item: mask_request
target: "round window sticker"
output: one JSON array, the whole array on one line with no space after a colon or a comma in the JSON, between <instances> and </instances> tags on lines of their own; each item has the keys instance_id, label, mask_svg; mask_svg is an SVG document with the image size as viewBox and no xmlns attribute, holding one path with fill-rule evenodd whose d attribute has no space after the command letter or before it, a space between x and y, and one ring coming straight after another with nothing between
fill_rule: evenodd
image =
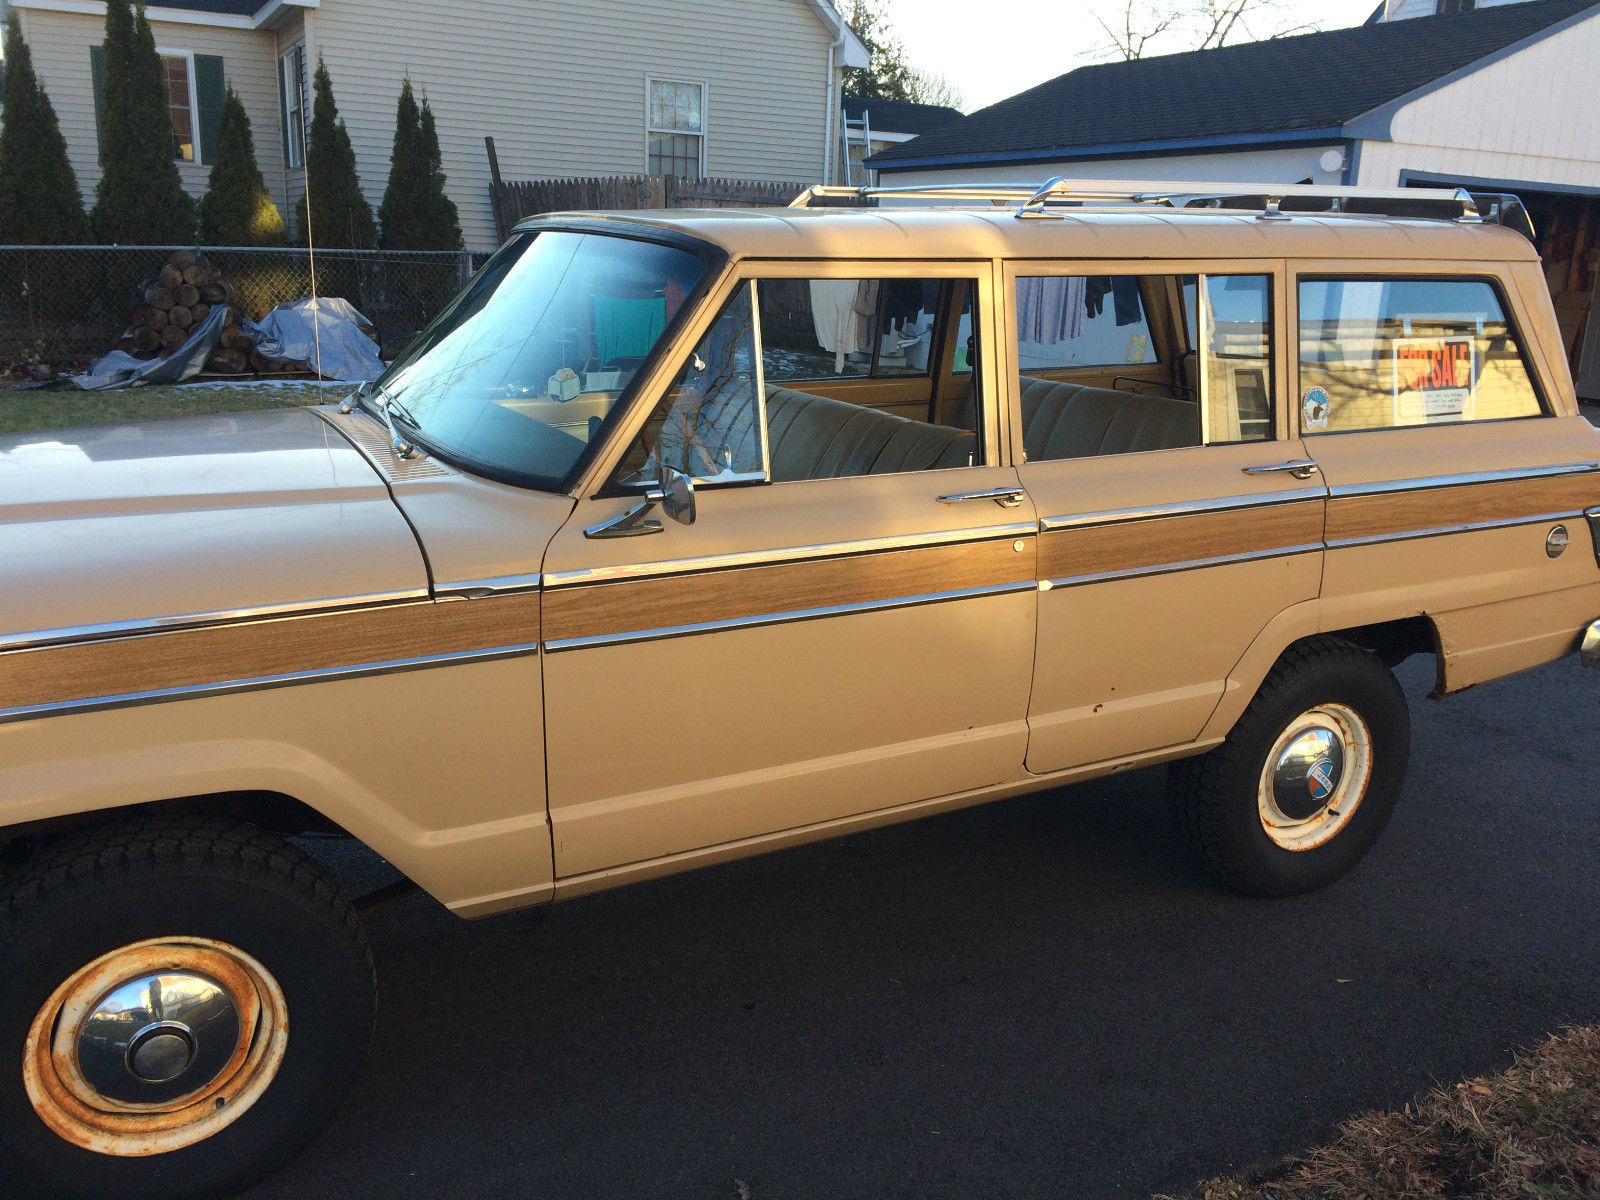
<instances>
[{"instance_id":1,"label":"round window sticker","mask_svg":"<svg viewBox=\"0 0 1600 1200\"><path fill-rule=\"evenodd\" d=\"M1329 419L1330 403L1328 394L1322 386L1313 386L1306 391L1303 397L1302 420L1303 428L1307 430L1323 430L1327 428Z\"/></svg>"}]
</instances>

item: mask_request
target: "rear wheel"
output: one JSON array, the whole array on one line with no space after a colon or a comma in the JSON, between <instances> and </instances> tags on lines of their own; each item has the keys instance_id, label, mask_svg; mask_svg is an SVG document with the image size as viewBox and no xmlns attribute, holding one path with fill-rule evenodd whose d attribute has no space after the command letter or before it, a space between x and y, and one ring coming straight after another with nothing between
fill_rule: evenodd
<instances>
[{"instance_id":1,"label":"rear wheel","mask_svg":"<svg viewBox=\"0 0 1600 1200\"><path fill-rule=\"evenodd\" d=\"M1281 658L1223 744L1207 754L1169 767L1169 799L1178 823L1195 854L1212 875L1233 889L1252 895L1287 896L1326 886L1352 869L1382 832L1398 800L1409 758L1410 730L1406 699L1391 672L1373 654L1335 638L1320 637L1295 645Z\"/></svg>"},{"instance_id":2,"label":"rear wheel","mask_svg":"<svg viewBox=\"0 0 1600 1200\"><path fill-rule=\"evenodd\" d=\"M62 842L0 892L0 1193L22 1197L223 1196L263 1176L300 1149L330 1114L360 1069L373 1015L374 980L371 954L354 913L325 872L293 846L250 827L217 820L176 818L117 824Z\"/></svg>"}]
</instances>

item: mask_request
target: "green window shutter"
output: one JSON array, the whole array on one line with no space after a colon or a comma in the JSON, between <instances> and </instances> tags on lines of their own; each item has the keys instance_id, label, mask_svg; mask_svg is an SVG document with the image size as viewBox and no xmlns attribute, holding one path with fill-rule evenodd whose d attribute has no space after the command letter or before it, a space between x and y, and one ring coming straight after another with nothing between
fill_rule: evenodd
<instances>
[{"instance_id":1,"label":"green window shutter","mask_svg":"<svg viewBox=\"0 0 1600 1200\"><path fill-rule=\"evenodd\" d=\"M93 44L89 47L91 66L91 73L95 118L95 130L98 147L103 121L103 103L102 88L105 69L105 59L103 44Z\"/></svg>"},{"instance_id":2,"label":"green window shutter","mask_svg":"<svg viewBox=\"0 0 1600 1200\"><path fill-rule=\"evenodd\" d=\"M215 162L219 120L225 85L224 62L222 57L196 54L194 58L198 115L198 136L201 162L207 166Z\"/></svg>"}]
</instances>

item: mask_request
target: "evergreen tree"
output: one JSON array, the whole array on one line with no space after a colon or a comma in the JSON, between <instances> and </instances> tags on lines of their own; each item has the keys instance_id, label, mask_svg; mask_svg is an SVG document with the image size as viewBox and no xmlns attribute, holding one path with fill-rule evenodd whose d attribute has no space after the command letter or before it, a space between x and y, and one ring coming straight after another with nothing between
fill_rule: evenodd
<instances>
[{"instance_id":1,"label":"evergreen tree","mask_svg":"<svg viewBox=\"0 0 1600 1200\"><path fill-rule=\"evenodd\" d=\"M142 4L135 11L126 0L107 0L99 157L102 170L91 220L96 237L105 242L173 244L191 241L195 230L194 201L184 192L176 164L174 140L165 75Z\"/></svg>"},{"instance_id":2,"label":"evergreen tree","mask_svg":"<svg viewBox=\"0 0 1600 1200\"><path fill-rule=\"evenodd\" d=\"M0 109L0 223L0 242L27 244L70 244L90 241L89 224L52 104L33 71L30 51L22 36L18 11L11 10L5 29L4 99Z\"/></svg>"},{"instance_id":3,"label":"evergreen tree","mask_svg":"<svg viewBox=\"0 0 1600 1200\"><path fill-rule=\"evenodd\" d=\"M457 209L446 193L441 151L434 116L425 96L419 110L408 78L403 83L397 106L396 127L389 180L380 212L382 248L400 250L460 250L463 245Z\"/></svg>"},{"instance_id":4,"label":"evergreen tree","mask_svg":"<svg viewBox=\"0 0 1600 1200\"><path fill-rule=\"evenodd\" d=\"M460 250L465 248L457 208L446 191L446 178L442 166L442 155L434 115L425 93L420 116L420 136L423 159L426 165L426 179L424 191L426 226L432 236L428 248L442 250Z\"/></svg>"},{"instance_id":5,"label":"evergreen tree","mask_svg":"<svg viewBox=\"0 0 1600 1200\"><path fill-rule=\"evenodd\" d=\"M395 128L388 181L379 212L380 246L385 249L420 249L427 232L422 223L421 194L425 164L422 154L420 114L408 76L403 81L397 104Z\"/></svg>"},{"instance_id":6,"label":"evergreen tree","mask_svg":"<svg viewBox=\"0 0 1600 1200\"><path fill-rule=\"evenodd\" d=\"M266 187L256 159L250 120L240 98L230 84L225 92L218 119L216 160L209 175L207 191L200 204L200 240L211 245L272 246L282 245L285 239L284 222Z\"/></svg>"},{"instance_id":7,"label":"evergreen tree","mask_svg":"<svg viewBox=\"0 0 1600 1200\"><path fill-rule=\"evenodd\" d=\"M314 104L306 161L307 189L297 204L297 229L301 240L307 237L307 198L310 198L310 233L316 245L337 248L373 249L377 244L376 228L371 207L361 193L354 152L346 127L338 115L329 73L320 58L314 77Z\"/></svg>"}]
</instances>

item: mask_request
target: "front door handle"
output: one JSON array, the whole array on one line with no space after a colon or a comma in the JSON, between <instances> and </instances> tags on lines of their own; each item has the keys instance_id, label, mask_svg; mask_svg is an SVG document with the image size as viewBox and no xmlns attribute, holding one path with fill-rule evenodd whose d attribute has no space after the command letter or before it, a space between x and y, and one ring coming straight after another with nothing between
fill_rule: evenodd
<instances>
[{"instance_id":1,"label":"front door handle","mask_svg":"<svg viewBox=\"0 0 1600 1200\"><path fill-rule=\"evenodd\" d=\"M1298 460L1291 462L1270 465L1245 467L1243 473L1250 475L1287 472L1297 479L1306 480L1319 471L1319 465L1313 460Z\"/></svg>"},{"instance_id":2,"label":"front door handle","mask_svg":"<svg viewBox=\"0 0 1600 1200\"><path fill-rule=\"evenodd\" d=\"M953 504L961 502L984 500L991 500L1005 508L1016 508L1022 504L1024 495L1023 489L1019 487L1007 487L975 492L941 495L936 498L941 504Z\"/></svg>"}]
</instances>

